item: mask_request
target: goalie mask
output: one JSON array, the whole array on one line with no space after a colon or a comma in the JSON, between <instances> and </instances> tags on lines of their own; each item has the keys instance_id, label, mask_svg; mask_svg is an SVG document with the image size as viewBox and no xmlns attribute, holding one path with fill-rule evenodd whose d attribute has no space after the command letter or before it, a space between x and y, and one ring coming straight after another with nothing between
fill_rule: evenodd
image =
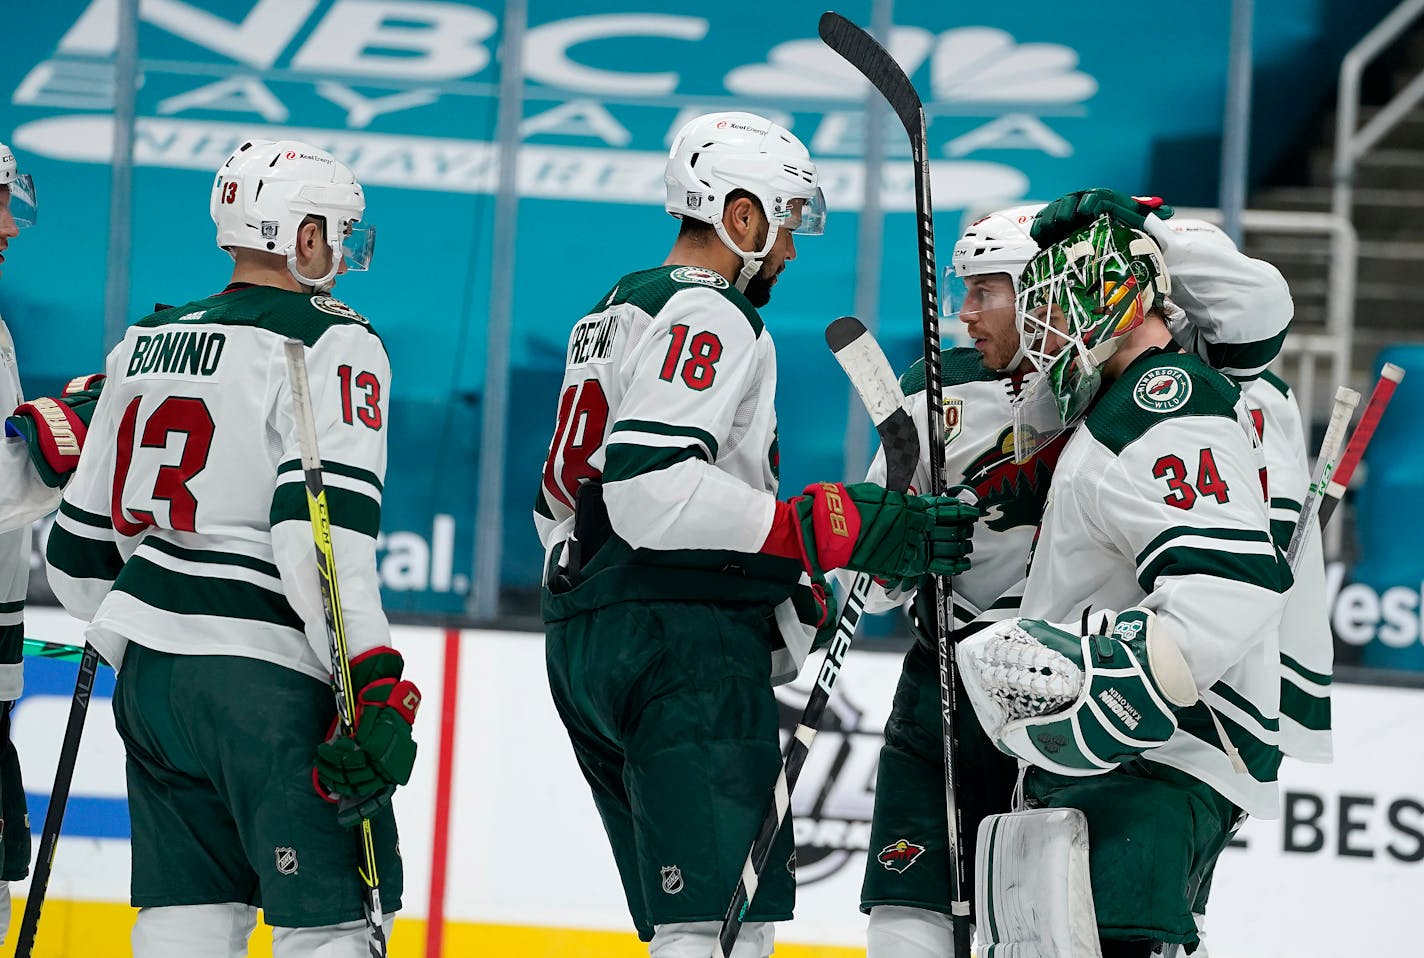
<instances>
[{"instance_id":1,"label":"goalie mask","mask_svg":"<svg viewBox=\"0 0 1424 958\"><path fill-rule=\"evenodd\" d=\"M217 245L235 258L236 247L285 255L289 272L298 283L325 292L331 288L343 262L350 271L367 270L374 248L375 228L356 226L365 211L364 193L349 167L325 152L302 142L250 140L239 147L217 172L209 208L217 230ZM324 276L308 277L298 271L296 256L298 230L309 215L324 224L326 242L332 253L331 267Z\"/></svg>"},{"instance_id":2,"label":"goalie mask","mask_svg":"<svg viewBox=\"0 0 1424 958\"><path fill-rule=\"evenodd\" d=\"M823 232L826 215L824 196L818 184L816 167L803 143L783 127L751 113L727 112L702 115L683 126L673 141L665 171L666 211L678 218L690 218L711 225L722 243L741 258L743 265L735 285L743 293L773 247L780 229L793 231L800 235L818 235ZM749 192L757 199L769 224L767 237L760 250L743 251L730 239L722 220L727 195L737 188Z\"/></svg>"},{"instance_id":3,"label":"goalie mask","mask_svg":"<svg viewBox=\"0 0 1424 958\"><path fill-rule=\"evenodd\" d=\"M1039 247L1030 234L1030 228L1043 204L1030 204L992 212L975 220L964 232L953 248L951 265L944 269L944 301L947 318L958 318L968 298L968 290L963 278L1003 273L1011 279L1014 295L1018 293L1021 274L1026 266L1039 252ZM1019 348L999 372L1013 371L1025 357L1021 342Z\"/></svg>"},{"instance_id":4,"label":"goalie mask","mask_svg":"<svg viewBox=\"0 0 1424 958\"><path fill-rule=\"evenodd\" d=\"M0 186L8 187L9 203L9 212L17 227L22 228L33 226L37 218L37 198L33 181L30 175L18 171L17 161L12 151L7 145L0 143Z\"/></svg>"},{"instance_id":5,"label":"goalie mask","mask_svg":"<svg viewBox=\"0 0 1424 958\"><path fill-rule=\"evenodd\" d=\"M1082 417L1101 387L1101 368L1116 351L1124 335L1140 325L1150 311L1163 303L1171 288L1161 251L1147 234L1116 223L1106 215L1043 251L1030 261L1020 280L1016 306L1021 344L1025 355L1040 376L1014 402L1014 445L1017 461L1022 462Z\"/></svg>"}]
</instances>

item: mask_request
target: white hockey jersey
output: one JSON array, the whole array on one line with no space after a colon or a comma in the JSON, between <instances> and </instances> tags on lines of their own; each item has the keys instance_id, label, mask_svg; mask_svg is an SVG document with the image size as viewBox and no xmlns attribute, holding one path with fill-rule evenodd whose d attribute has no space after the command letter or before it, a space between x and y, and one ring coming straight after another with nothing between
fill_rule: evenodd
<instances>
[{"instance_id":1,"label":"white hockey jersey","mask_svg":"<svg viewBox=\"0 0 1424 958\"><path fill-rule=\"evenodd\" d=\"M1332 758L1330 697L1334 654L1326 595L1326 579L1319 523L1309 525L1294 574L1295 582L1287 597L1280 629L1281 675L1281 713L1280 748L1285 755L1313 762L1329 762ZM1303 427L1299 408L1287 384L1268 370L1243 387L1243 394L1263 443L1267 464L1273 538L1282 552L1288 548L1310 481Z\"/></svg>"},{"instance_id":2,"label":"white hockey jersey","mask_svg":"<svg viewBox=\"0 0 1424 958\"><path fill-rule=\"evenodd\" d=\"M771 337L753 306L718 273L701 267L665 266L628 274L576 324L570 336L556 422L533 515L548 556L574 534L576 498L586 483L598 483L611 533L628 548L639 571L619 580L621 593L606 601L625 600L631 595L676 600L768 601L773 604L785 649L773 649L773 681L789 681L810 647L818 618L800 561L762 553L774 519L780 474L775 407L776 355ZM581 602L604 602L585 589Z\"/></svg>"},{"instance_id":3,"label":"white hockey jersey","mask_svg":"<svg viewBox=\"0 0 1424 958\"><path fill-rule=\"evenodd\" d=\"M985 369L976 349L955 347L941 353L942 396L946 428L945 464L949 487L968 486L973 490L984 517L975 526L971 569L953 579L953 611L956 627L977 619L980 625L1017 615L1029 549L1038 526L1054 469L1067 437L1060 436L1021 465L1014 461L1011 403L1030 379L1026 376L1000 376ZM912 482L915 491L929 489L928 434L923 361L917 361L901 379L907 408L919 431L921 455ZM906 597L873 588L866 604L867 611L882 612L904 603ZM866 478L883 484L887 475L883 449L877 451ZM842 585L848 583L848 575L839 577Z\"/></svg>"},{"instance_id":4,"label":"white hockey jersey","mask_svg":"<svg viewBox=\"0 0 1424 958\"><path fill-rule=\"evenodd\" d=\"M1290 577L1283 558L1271 538L1265 491L1265 460L1238 387L1193 356L1152 351L1137 359L1103 394L1067 443L1056 470L1039 537L1032 553L1021 614L1076 627L1085 610L1151 609L1179 643L1203 697L1197 705L1178 713L1180 728L1168 742L1142 756L1196 776L1254 816L1278 816L1279 662L1277 630Z\"/></svg>"},{"instance_id":5,"label":"white hockey jersey","mask_svg":"<svg viewBox=\"0 0 1424 958\"><path fill-rule=\"evenodd\" d=\"M58 504L61 491L44 485L32 464L25 439L6 437L0 445L0 701L14 701L23 692L23 616L30 571L30 524L52 511ZM7 326L0 319L0 418L7 414L24 401L13 340Z\"/></svg>"},{"instance_id":6,"label":"white hockey jersey","mask_svg":"<svg viewBox=\"0 0 1424 958\"><path fill-rule=\"evenodd\" d=\"M108 380L93 418L80 464L66 489L47 549L50 584L68 612L91 622L85 636L116 669L128 642L170 653L244 656L269 661L325 681L330 677L330 658L282 342L290 336L304 341L333 532L333 544L350 655L389 644L389 628L381 608L374 555L385 469L390 373L385 347L363 317L330 296L237 284L220 294L153 314L130 328L107 359Z\"/></svg>"}]
</instances>

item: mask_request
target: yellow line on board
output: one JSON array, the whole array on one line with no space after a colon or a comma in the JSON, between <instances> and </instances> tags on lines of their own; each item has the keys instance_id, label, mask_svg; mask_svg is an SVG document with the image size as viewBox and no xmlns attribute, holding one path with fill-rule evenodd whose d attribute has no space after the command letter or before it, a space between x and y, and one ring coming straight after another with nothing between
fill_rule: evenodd
<instances>
[{"instance_id":1,"label":"yellow line on board","mask_svg":"<svg viewBox=\"0 0 1424 958\"><path fill-rule=\"evenodd\" d=\"M647 946L630 933L446 921L442 958L647 958ZM130 936L137 909L123 904L47 899L33 958L130 958ZM389 958L424 958L425 922L421 919L397 919L390 944ZM865 949L835 946L777 944L776 958L864 958ZM250 958L271 958L271 930L260 922L250 941ZM15 915L23 914L24 900L16 898L12 907Z\"/></svg>"}]
</instances>

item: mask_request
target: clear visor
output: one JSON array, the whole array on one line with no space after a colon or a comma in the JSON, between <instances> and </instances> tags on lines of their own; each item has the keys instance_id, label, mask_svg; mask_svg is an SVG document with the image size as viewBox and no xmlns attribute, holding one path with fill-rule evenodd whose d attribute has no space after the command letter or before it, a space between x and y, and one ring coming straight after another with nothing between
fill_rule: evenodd
<instances>
[{"instance_id":1,"label":"clear visor","mask_svg":"<svg viewBox=\"0 0 1424 958\"><path fill-rule=\"evenodd\" d=\"M37 198L33 181L30 174L17 174L13 180L5 186L4 194L8 200L8 209L17 227L22 228L33 226L37 220Z\"/></svg>"},{"instance_id":2,"label":"clear visor","mask_svg":"<svg viewBox=\"0 0 1424 958\"><path fill-rule=\"evenodd\" d=\"M353 224L349 224L342 242L342 253L347 269L351 271L364 271L368 269L374 252L376 235L375 227L358 227Z\"/></svg>"},{"instance_id":3,"label":"clear visor","mask_svg":"<svg viewBox=\"0 0 1424 958\"><path fill-rule=\"evenodd\" d=\"M813 196L809 198L796 197L789 200L777 224L780 228L795 232L799 235L823 235L827 214L827 210L823 192L818 186Z\"/></svg>"},{"instance_id":4,"label":"clear visor","mask_svg":"<svg viewBox=\"0 0 1424 958\"><path fill-rule=\"evenodd\" d=\"M942 281L940 285L940 301L941 317L945 319L957 319L963 308L968 292L963 277L959 276L952 265L947 265L942 268Z\"/></svg>"}]
</instances>

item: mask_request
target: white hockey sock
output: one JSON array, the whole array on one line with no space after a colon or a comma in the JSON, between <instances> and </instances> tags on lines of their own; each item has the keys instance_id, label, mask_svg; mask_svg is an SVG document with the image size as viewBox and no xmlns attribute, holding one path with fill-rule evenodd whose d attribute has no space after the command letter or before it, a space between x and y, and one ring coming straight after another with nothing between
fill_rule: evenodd
<instances>
[{"instance_id":1,"label":"white hockey sock","mask_svg":"<svg viewBox=\"0 0 1424 958\"><path fill-rule=\"evenodd\" d=\"M953 952L952 922L948 915L926 909L903 906L879 905L871 909L867 935L867 958L940 958Z\"/></svg>"},{"instance_id":2,"label":"white hockey sock","mask_svg":"<svg viewBox=\"0 0 1424 958\"><path fill-rule=\"evenodd\" d=\"M0 881L0 945L4 944L7 937L11 919L11 896L9 882Z\"/></svg>"},{"instance_id":3,"label":"white hockey sock","mask_svg":"<svg viewBox=\"0 0 1424 958\"><path fill-rule=\"evenodd\" d=\"M273 958L368 958L367 929L364 919L332 925L300 928L273 927ZM388 943L393 925L393 915L388 914L383 925Z\"/></svg>"},{"instance_id":4,"label":"white hockey sock","mask_svg":"<svg viewBox=\"0 0 1424 958\"><path fill-rule=\"evenodd\" d=\"M716 921L659 924L654 926L655 934L649 945L650 958L706 958L713 953L722 922ZM729 958L768 958L772 952L774 937L774 925L769 922L752 922L743 924Z\"/></svg>"},{"instance_id":5,"label":"white hockey sock","mask_svg":"<svg viewBox=\"0 0 1424 958\"><path fill-rule=\"evenodd\" d=\"M154 907L140 908L131 937L134 958L243 958L247 952L248 939L256 924L256 908L235 903Z\"/></svg>"}]
</instances>

